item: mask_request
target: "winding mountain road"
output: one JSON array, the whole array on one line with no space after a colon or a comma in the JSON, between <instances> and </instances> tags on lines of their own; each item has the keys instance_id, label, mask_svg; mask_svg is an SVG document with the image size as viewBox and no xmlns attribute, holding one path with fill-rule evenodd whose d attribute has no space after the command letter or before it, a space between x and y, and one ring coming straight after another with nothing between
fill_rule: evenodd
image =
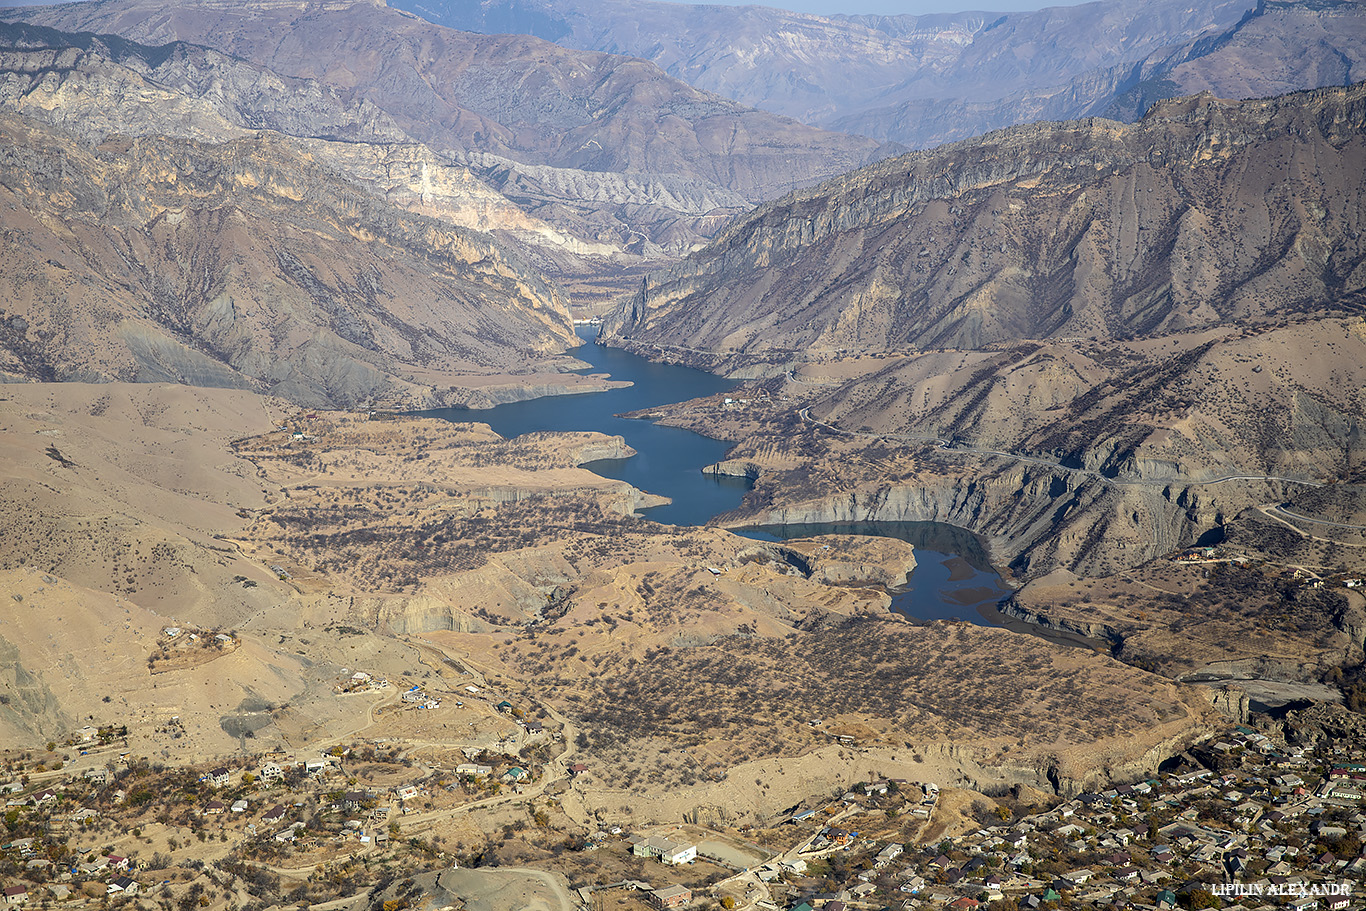
<instances>
[{"instance_id":1,"label":"winding mountain road","mask_svg":"<svg viewBox=\"0 0 1366 911\"><path fill-rule=\"evenodd\" d=\"M1268 508L1289 517L1293 520L1307 522L1314 524L1338 528L1366 531L1366 525L1335 522L1307 517L1287 509L1282 506L1273 506Z\"/></svg>"},{"instance_id":2,"label":"winding mountain road","mask_svg":"<svg viewBox=\"0 0 1366 911\"><path fill-rule=\"evenodd\" d=\"M953 444L950 440L921 435L901 434L878 434L845 430L827 422L810 416L809 407L803 407L797 412L803 421L844 436L891 440L916 443L933 443L942 452L949 454L973 454L994 456L1072 474L1080 474L1115 486L1168 486L1173 485L1206 486L1236 481L1275 482L1294 484L1317 488L1324 486L1322 482L1287 477L1250 474L1233 474L1210 480L1200 480L1178 477L1165 477L1122 479L1108 476L1097 470L1064 465L1055 461L998 450ZM1361 529L1364 526L1342 526Z\"/></svg>"}]
</instances>

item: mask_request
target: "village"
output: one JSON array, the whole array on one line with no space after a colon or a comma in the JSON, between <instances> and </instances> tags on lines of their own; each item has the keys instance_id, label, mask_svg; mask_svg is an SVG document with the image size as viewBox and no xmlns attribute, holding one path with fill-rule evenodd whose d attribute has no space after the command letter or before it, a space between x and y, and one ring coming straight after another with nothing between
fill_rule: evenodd
<instances>
[{"instance_id":1,"label":"village","mask_svg":"<svg viewBox=\"0 0 1366 911\"><path fill-rule=\"evenodd\" d=\"M971 803L972 823L947 834L938 783L872 779L833 797L816 797L765 827L723 831L683 825L630 832L615 826L586 833L558 813L549 780L529 761L483 750L448 771L419 766L396 744L358 743L305 757L271 752L203 768L170 768L121 753L117 727L75 731L69 741L106 760L101 766L30 771L0 786L4 807L0 876L6 906L75 907L124 903L131 909L231 907L306 906L374 893L399 876L502 862L497 833L487 832L488 844L453 843L409 823L502 804L525 809L530 823L502 826L502 852L521 839L557 845L540 866L565 876L582 908L684 907L797 911L893 908L1012 911L1077 907L1129 909L1289 907L1297 911L1341 911L1358 906L1353 884L1366 868L1362 845L1366 830L1366 738L1338 737L1288 744L1274 723L1239 725L1173 759L1171 768L1139 781L1038 806L1007 794ZM36 769L32 752L5 755L9 770ZM570 776L588 772L578 763L566 768Z\"/></svg>"},{"instance_id":2,"label":"village","mask_svg":"<svg viewBox=\"0 0 1366 911\"><path fill-rule=\"evenodd\" d=\"M1184 768L1099 793L1083 794L1050 809L926 845L873 844L862 847L858 872L832 892L807 896L796 907L880 907L973 909L1062 907L1173 908L1289 906L1300 910L1352 908L1353 885L1366 866L1360 847L1366 819L1360 809L1366 774L1366 743L1324 742L1315 750L1289 746L1251 728L1239 725L1218 740L1182 756Z\"/></svg>"}]
</instances>

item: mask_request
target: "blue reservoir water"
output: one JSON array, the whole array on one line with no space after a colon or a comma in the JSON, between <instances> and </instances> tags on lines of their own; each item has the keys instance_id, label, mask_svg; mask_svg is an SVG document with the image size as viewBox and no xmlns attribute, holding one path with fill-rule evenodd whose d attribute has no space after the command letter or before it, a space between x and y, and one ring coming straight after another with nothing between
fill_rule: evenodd
<instances>
[{"instance_id":1,"label":"blue reservoir water","mask_svg":"<svg viewBox=\"0 0 1366 911\"><path fill-rule=\"evenodd\" d=\"M652 362L621 350L594 344L595 327L579 327L579 335L587 343L574 351L575 357L592 365L584 373L607 373L615 380L628 380L634 385L608 391L567 396L552 396L480 410L442 409L428 414L458 422L485 422L506 439L534 431L593 431L622 436L638 454L628 459L595 461L584 466L602 476L622 480L641 490L673 498L670 504L642 511L649 519L666 524L701 525L719 513L736 508L752 485L747 480L702 474L701 468L722 460L732 444L644 420L619 418L616 414L722 393L734 387L737 382L693 369Z\"/></svg>"},{"instance_id":2,"label":"blue reservoir water","mask_svg":"<svg viewBox=\"0 0 1366 911\"><path fill-rule=\"evenodd\" d=\"M441 409L427 414L453 421L486 423L506 439L533 431L593 431L622 436L638 454L628 459L596 461L583 466L602 476L623 480L639 489L672 498L672 503L643 511L650 520L674 525L703 525L715 515L736 508L752 485L743 479L706 475L700 469L723 459L731 444L685 430L616 415L729 391L736 382L688 368L655 363L620 350L596 345L594 327L580 327L579 335L587 343L573 353L590 366L585 373L607 373L615 380L628 380L634 385L604 392L548 397L481 410ZM914 545L917 565L908 588L893 594L893 609L917 620L957 619L984 625L1002 625L992 607L1010 592L993 570L977 538L962 529L936 523L863 523L848 525L789 525L747 529L737 532L756 539L774 541L820 534L861 534L897 537Z\"/></svg>"},{"instance_id":3,"label":"blue reservoir water","mask_svg":"<svg viewBox=\"0 0 1366 911\"><path fill-rule=\"evenodd\" d=\"M995 608L1010 592L992 566L979 540L971 533L957 527L934 522L865 522L829 524L799 524L736 529L738 534L762 540L778 541L826 534L871 535L897 538L913 545L916 565L908 585L892 594L892 609L918 620L960 620L980 625L999 626L1007 625Z\"/></svg>"}]
</instances>

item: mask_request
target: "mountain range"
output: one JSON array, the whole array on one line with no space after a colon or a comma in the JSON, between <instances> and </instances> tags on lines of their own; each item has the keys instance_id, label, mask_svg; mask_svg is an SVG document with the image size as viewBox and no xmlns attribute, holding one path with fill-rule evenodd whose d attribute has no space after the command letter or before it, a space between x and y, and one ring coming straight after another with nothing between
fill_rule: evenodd
<instances>
[{"instance_id":1,"label":"mountain range","mask_svg":"<svg viewBox=\"0 0 1366 911\"><path fill-rule=\"evenodd\" d=\"M95 2L8 11L8 16L70 32L112 33L151 46L188 41L246 60L283 77L311 79L352 103L383 111L404 134L471 173L538 219L552 225L601 255L681 254L714 233L726 219L755 204L898 151L874 140L814 128L695 89L640 59L566 49L527 35L482 36L440 27L372 0L302 4L273 0L240 4L198 0L169 7L151 0L102 0ZM541 267L575 269L551 257Z\"/></svg>"},{"instance_id":2,"label":"mountain range","mask_svg":"<svg viewBox=\"0 0 1366 911\"><path fill-rule=\"evenodd\" d=\"M334 47L269 17L294 15L287 5L219 11L256 25L224 24L208 7L179 10L210 39L234 34L226 52L176 39L163 44L18 22L0 22L0 101L8 147L0 182L12 201L0 214L5 230L4 371L14 379L170 381L260 389L309 405L407 407L478 402L583 387L577 377L557 378L557 356L575 342L560 280L614 274L699 240L763 195L864 160L877 144L813 129L704 95L637 61L567 52L535 40L489 41L436 28L377 4L320 8L302 21L342 42ZM275 29L322 48L322 57L278 51L294 74L243 58L250 53L278 62L248 42ZM470 104L476 82L507 123L499 125L449 101L457 95ZM373 86L336 75L368 47ZM530 80L520 105L498 96L513 71ZM417 60L411 81L395 85L387 60ZM101 13L136 21L154 8L104 6ZM560 131L567 118L600 138L574 143ZM531 185L552 187L565 204L537 202ZM651 117L690 134L687 142L643 122ZM449 88L446 99L422 94L423 79ZM16 13L76 15L74 7ZM647 161L661 135L664 162ZM498 153L516 153L534 162L523 166Z\"/></svg>"},{"instance_id":3,"label":"mountain range","mask_svg":"<svg viewBox=\"0 0 1366 911\"><path fill-rule=\"evenodd\" d=\"M934 348L976 348L1023 338L1078 336L1111 339L1232 324L1250 325L1316 308L1357 310L1366 280L1366 240L1361 236L1363 87L1231 104L1206 95L1160 104L1133 127L1099 119L1023 126L884 162L766 205L731 227L707 249L648 279L640 293L620 304L605 333L625 341L787 361L813 351L862 353Z\"/></svg>"},{"instance_id":4,"label":"mountain range","mask_svg":"<svg viewBox=\"0 0 1366 911\"><path fill-rule=\"evenodd\" d=\"M15 379L163 380L268 390L308 405L374 407L476 404L584 387L563 354L573 342L565 287L603 297L626 287L604 322L603 340L652 356L759 379L802 402L802 420L875 437L930 441L997 459L1031 459L1032 482L990 466L1005 492L1032 489L1026 529L979 504L928 516L1009 537L1025 568L1107 569L1124 563L1116 517L1143 509L1164 517L1143 548L1191 542L1268 491L1199 497L1187 488L1233 476L1347 479L1359 469L1362 405L1350 397L1363 292L1363 90L1360 85L1237 102L1209 93L1161 101L1183 85L1235 85L1232 94L1351 78L1360 19L1353 5L1330 0L1137 8L1122 1L994 19L788 19L880 34L882 41L928 40L922 28L964 29L903 82L965 98L999 81L1021 98L1035 85L1082 85L1101 63L1129 74L1067 97L1140 118L1031 123L888 159L895 145L805 125L687 85L646 60L562 47L537 37L462 33L368 0L237 5L200 0L165 9L145 0L101 1L12 11L0 37L5 259L4 370ZM762 477L751 511L789 509L760 456L793 427L778 421L737 449ZM737 24L776 13L711 9L686 13ZM930 105L958 129L978 129L951 100ZM1039 510L1069 490L1076 504L1047 522ZM1162 502L1116 486L1175 485Z\"/></svg>"},{"instance_id":5,"label":"mountain range","mask_svg":"<svg viewBox=\"0 0 1366 911\"><path fill-rule=\"evenodd\" d=\"M987 535L1022 576L1064 568L1090 575L1113 573L1213 535L1244 511L1297 499L1323 483L1326 497L1349 496L1361 478L1366 275L1366 83L1247 102L1220 101L1207 94L1157 104L1134 126L1101 119L1027 125L889 160L762 207L684 262L648 277L604 322L602 339L642 354L757 379L765 399L788 403L775 415L728 430L742 441L719 471L758 478L758 490L728 522L736 525L876 521L946 521ZM684 424L706 430L715 419L687 417Z\"/></svg>"},{"instance_id":6,"label":"mountain range","mask_svg":"<svg viewBox=\"0 0 1366 911\"><path fill-rule=\"evenodd\" d=\"M1194 2L1116 0L1001 14L974 12L913 16L816 16L757 6L684 5L634 0L398 0L395 4L440 24L482 32L524 31L572 48L636 55L701 89L814 124L922 149L1018 123L1099 115L1135 120L1156 100L1208 90L1229 98L1264 97L1304 88L1349 84L1362 78L1366 28L1360 4L1344 0L1214 0Z\"/></svg>"}]
</instances>

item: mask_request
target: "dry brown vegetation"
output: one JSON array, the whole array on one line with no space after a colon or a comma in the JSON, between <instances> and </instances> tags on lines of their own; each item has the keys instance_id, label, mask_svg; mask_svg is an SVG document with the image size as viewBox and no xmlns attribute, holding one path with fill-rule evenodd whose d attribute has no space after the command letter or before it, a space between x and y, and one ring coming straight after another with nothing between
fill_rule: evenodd
<instances>
[{"instance_id":1,"label":"dry brown vegetation","mask_svg":"<svg viewBox=\"0 0 1366 911\"><path fill-rule=\"evenodd\" d=\"M1133 697L1143 675L1119 665L1064 651L1043 642L956 624L916 627L900 621L867 619L850 620L780 638L733 634L702 646L652 649L639 656L611 655L596 663L599 674L586 680L566 672L577 652L530 651L520 666L534 686L581 717L593 732L590 739L610 770L637 739L661 740L681 749L701 747L723 770L743 761L805 750L828 741L835 728L812 731L810 719L836 719L869 739L892 744L931 741L992 742L1028 752L1047 746L1111 739L1187 716L1189 710L1168 693L1163 699L1147 683L1145 696ZM642 775L642 784L691 780L696 771L685 754Z\"/></svg>"},{"instance_id":2,"label":"dry brown vegetation","mask_svg":"<svg viewBox=\"0 0 1366 911\"><path fill-rule=\"evenodd\" d=\"M588 448L607 446L603 438L542 436L503 441L481 428L418 420L364 421L322 415L238 444L269 477L285 484L286 498L255 514L243 547L304 568L323 584L441 599L447 612L436 622L403 608L406 628L451 630L428 634L429 641L585 725L578 747L593 760L596 784L630 788L703 785L723 779L740 763L818 751L841 735L885 745L933 742L976 742L996 761L1038 768L1053 754L1094 743L1143 742L1201 725L1201 711L1165 684L1100 657L972 627L940 625L924 629L886 618L886 596L856 585L902 578L912 564L907 545L886 539L822 539L788 549L739 541L715 530L669 528L628 516L620 489L572 467ZM539 592L517 608L480 600L466 580L520 575ZM830 464L831 469L890 475L905 451L877 445ZM809 425L790 446L821 448L826 442ZM815 716L830 719L820 730L807 723ZM904 470L924 469L910 458ZM382 607L379 618L400 619Z\"/></svg>"},{"instance_id":3,"label":"dry brown vegetation","mask_svg":"<svg viewBox=\"0 0 1366 911\"><path fill-rule=\"evenodd\" d=\"M248 545L337 580L344 578L361 589L409 590L423 579L481 568L492 556L578 539L569 559L604 557L612 547L605 542L629 533L664 534L666 529L626 518L639 496L625 486L574 468L579 463L606 453L623 454L621 440L596 434L530 435L506 442L483 425L412 419L363 420L317 416L293 421L284 430L237 442L236 449L285 486L286 499L257 515L245 535Z\"/></svg>"},{"instance_id":4,"label":"dry brown vegetation","mask_svg":"<svg viewBox=\"0 0 1366 911\"><path fill-rule=\"evenodd\" d=\"M1062 572L1030 583L1012 598L1020 607L1087 630L1094 638L1111 640L1122 660L1170 676L1188 674L1208 666L1256 668L1277 677L1314 679L1333 666L1360 661L1360 649L1343 630L1362 624L1360 597L1340 588L1314 588L1282 567L1225 563L1182 565L1163 560L1109 578L1078 579Z\"/></svg>"},{"instance_id":5,"label":"dry brown vegetation","mask_svg":"<svg viewBox=\"0 0 1366 911\"><path fill-rule=\"evenodd\" d=\"M296 489L288 506L274 508L248 531L253 541L329 577L346 578L359 587L384 591L410 589L425 577L482 568L494 555L538 547L580 536L597 539L578 548L576 553L604 558L615 545L609 542L630 524L622 515L605 514L599 504L570 496L536 495L511 503L455 499L439 491L377 486L373 488L313 491Z\"/></svg>"},{"instance_id":6,"label":"dry brown vegetation","mask_svg":"<svg viewBox=\"0 0 1366 911\"><path fill-rule=\"evenodd\" d=\"M912 564L909 545L888 539L828 539L780 546L740 539L720 529L665 527L632 517L641 493L573 466L588 459L622 453L621 441L595 434L529 436L506 442L484 427L419 419L320 414L277 419L269 432L237 441L236 470L260 493L220 509L208 540L237 556L219 567L213 600L268 598L271 605L230 621L242 644L209 666L167 668L150 691L160 701L127 712L131 742L166 755L209 755L246 741L295 749L363 732L450 759L457 748L492 749L515 728L486 704L462 695L471 681L538 714L558 712L576 729L565 737L593 769L561 795L580 812L671 819L693 808L670 803L674 788L730 788L744 763L787 762L790 774L770 787L747 788L744 811L754 819L829 788L861 762L865 745L891 751L909 764L922 748L939 776L969 767L1036 782L1056 765L1077 779L1109 764L1135 762L1153 745L1189 736L1206 723L1199 698L1097 655L963 625L915 626L886 618L889 597L870 585L902 578ZM78 661L61 653L44 631L55 617L37 608L62 586L24 572L22 666L61 667L75 680ZM335 688L357 668L388 679L393 687L420 685L443 704L440 709L399 708L395 690L343 695ZM132 656L156 652L164 617L94 601L107 615L125 618ZM126 676L104 676L119 700L152 686L146 660L135 656ZM55 702L88 714L90 681L68 682L43 669L43 684L62 683ZM893 449L870 451L861 471L887 470ZM45 476L74 470L37 451ZM160 735L170 714L180 714L185 733Z\"/></svg>"},{"instance_id":7,"label":"dry brown vegetation","mask_svg":"<svg viewBox=\"0 0 1366 911\"><path fill-rule=\"evenodd\" d=\"M163 638L147 660L149 670L154 674L163 674L171 671L188 669L209 663L236 650L241 642L235 635L226 641L216 637L220 635L230 635L217 630L195 632L193 639L187 631L174 638Z\"/></svg>"}]
</instances>

